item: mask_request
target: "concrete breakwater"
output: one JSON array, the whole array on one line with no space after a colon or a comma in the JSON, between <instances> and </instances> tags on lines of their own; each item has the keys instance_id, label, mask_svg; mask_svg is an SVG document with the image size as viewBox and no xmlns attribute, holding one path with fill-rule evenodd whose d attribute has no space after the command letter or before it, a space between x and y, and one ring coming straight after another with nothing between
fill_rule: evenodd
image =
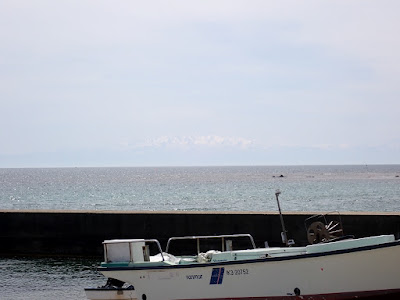
<instances>
[{"instance_id":1,"label":"concrete breakwater","mask_svg":"<svg viewBox=\"0 0 400 300\"><path fill-rule=\"evenodd\" d=\"M99 256L103 254L102 242L107 239L126 238L157 238L164 249L169 236L211 235L220 234L249 233L253 236L258 247L263 246L266 240L270 246L281 246L281 226L279 215L273 212L159 212L136 211L126 212L103 211L17 211L0 211L0 255L56 255L79 256ZM400 237L400 212L398 213L340 213L345 235L349 234L359 237L386 234L395 234L396 239ZM304 220L316 213L309 213L297 212L295 213L284 213L284 218L289 238L294 239L297 245L304 245L308 243Z\"/></svg>"}]
</instances>

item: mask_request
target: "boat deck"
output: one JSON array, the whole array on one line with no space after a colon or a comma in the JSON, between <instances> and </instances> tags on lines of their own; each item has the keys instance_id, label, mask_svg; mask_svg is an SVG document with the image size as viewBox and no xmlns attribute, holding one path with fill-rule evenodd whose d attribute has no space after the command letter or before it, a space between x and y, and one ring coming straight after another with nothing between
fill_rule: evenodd
<instances>
[{"instance_id":1,"label":"boat deck","mask_svg":"<svg viewBox=\"0 0 400 300\"><path fill-rule=\"evenodd\" d=\"M138 242L138 240L123 240L113 241L108 245L113 245L117 249L110 248L109 253L119 253L117 259L109 260L101 264L102 267L115 267L144 266L187 265L203 263L212 263L247 260L261 259L283 257L287 257L308 254L325 253L335 251L365 247L389 243L395 241L394 235L383 235L356 239L349 239L333 242L310 245L303 247L280 247L260 248L244 250L228 251L222 251L210 250L206 252L191 256L175 256L171 254L163 252L153 256L149 256L148 260L142 259L133 259L132 248L129 244ZM143 240L139 241L144 244Z\"/></svg>"}]
</instances>

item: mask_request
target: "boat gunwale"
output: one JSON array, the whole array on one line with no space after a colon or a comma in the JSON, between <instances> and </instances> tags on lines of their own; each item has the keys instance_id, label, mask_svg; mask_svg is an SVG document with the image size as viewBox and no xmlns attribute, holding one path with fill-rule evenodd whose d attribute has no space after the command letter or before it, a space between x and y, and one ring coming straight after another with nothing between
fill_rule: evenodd
<instances>
[{"instance_id":1,"label":"boat gunwale","mask_svg":"<svg viewBox=\"0 0 400 300\"><path fill-rule=\"evenodd\" d=\"M249 264L258 263L263 263L294 260L336 255L358 252L363 251L367 251L393 247L400 246L400 240L394 240L396 241L379 244L363 246L359 247L312 253L299 254L295 255L282 256L278 257L269 257L253 259L234 260L226 261L213 262L201 263L185 264L181 265L177 264L171 265L160 265L156 266L152 265L146 266L142 264L141 266L111 267L103 266L96 267L98 271L118 271L141 270L163 270L187 268L212 267L218 266L235 265Z\"/></svg>"}]
</instances>

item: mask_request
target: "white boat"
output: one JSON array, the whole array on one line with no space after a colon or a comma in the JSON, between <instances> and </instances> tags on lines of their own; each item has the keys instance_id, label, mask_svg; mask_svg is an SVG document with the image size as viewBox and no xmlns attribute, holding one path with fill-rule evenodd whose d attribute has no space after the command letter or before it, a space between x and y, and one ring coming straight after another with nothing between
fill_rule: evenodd
<instances>
[{"instance_id":1,"label":"white boat","mask_svg":"<svg viewBox=\"0 0 400 300\"><path fill-rule=\"evenodd\" d=\"M194 299L292 299L297 296L301 299L349 299L375 296L379 299L400 299L400 241L394 239L394 235L384 235L367 238L350 239L301 247L277 247L242 250L209 251L205 253L201 252L194 256L174 256L165 252L150 257L146 254L149 244L158 242L154 240L139 239L127 240L104 240L105 260L98 269L107 277L114 278L134 285L138 299L145 300ZM243 235L217 236L230 243L231 239ZM198 236L187 238L199 240L210 238Z\"/></svg>"},{"instance_id":2,"label":"white boat","mask_svg":"<svg viewBox=\"0 0 400 300\"><path fill-rule=\"evenodd\" d=\"M211 236L194 236L170 238L164 253L157 239L125 239L104 241L104 261L98 269L105 276L134 286L138 300L239 299L314 299L400 299L400 240L396 240L394 235L385 235L362 238L336 237L328 233L341 232L337 223L325 223L318 221L312 223L308 228L309 241L318 243L300 247L272 247L256 248L252 237L248 234L242 234ZM191 243L196 244L192 255L178 255L170 250L175 243L184 243L184 250ZM283 241L288 245L294 244L287 241L285 229ZM249 247L242 248L244 243L244 239L248 239ZM204 248L206 242L212 248Z\"/></svg>"}]
</instances>

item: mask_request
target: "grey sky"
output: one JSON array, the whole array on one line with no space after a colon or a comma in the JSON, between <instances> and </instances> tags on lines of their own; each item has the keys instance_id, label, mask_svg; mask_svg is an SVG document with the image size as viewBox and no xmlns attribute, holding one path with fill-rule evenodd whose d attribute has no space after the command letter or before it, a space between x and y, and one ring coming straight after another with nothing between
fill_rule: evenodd
<instances>
[{"instance_id":1,"label":"grey sky","mask_svg":"<svg viewBox=\"0 0 400 300\"><path fill-rule=\"evenodd\" d=\"M400 110L400 40L397 35L400 25L398 1L105 1L5 1L0 2L0 167L47 166L91 166L273 164L349 164L400 163L400 137L398 122Z\"/></svg>"}]
</instances>

